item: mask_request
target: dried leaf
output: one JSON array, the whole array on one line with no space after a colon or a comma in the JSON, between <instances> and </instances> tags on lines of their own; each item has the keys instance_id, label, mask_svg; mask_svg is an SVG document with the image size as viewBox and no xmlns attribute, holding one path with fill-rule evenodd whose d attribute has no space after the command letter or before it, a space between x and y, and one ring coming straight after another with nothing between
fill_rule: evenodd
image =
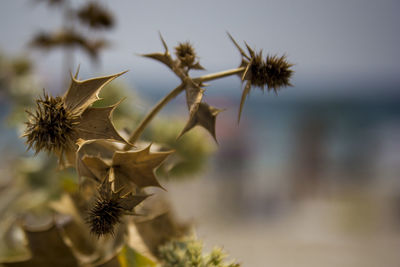
<instances>
[{"instance_id":1,"label":"dried leaf","mask_svg":"<svg viewBox=\"0 0 400 267\"><path fill-rule=\"evenodd\" d=\"M124 143L128 142L122 138L116 130L111 120L112 113L114 109L118 106L120 102L116 104L108 107L98 108L87 108L82 114L80 123L76 127L78 137L85 140L104 139L118 141Z\"/></svg>"},{"instance_id":2,"label":"dried leaf","mask_svg":"<svg viewBox=\"0 0 400 267\"><path fill-rule=\"evenodd\" d=\"M112 162L112 168L114 172L114 190L119 190L126 184L130 184L132 183L139 187L144 187L151 186L162 187L157 180L154 173L154 169L160 165L173 151L149 153L151 145L142 150L136 151L120 152L118 151L114 154Z\"/></svg>"},{"instance_id":3,"label":"dried leaf","mask_svg":"<svg viewBox=\"0 0 400 267\"><path fill-rule=\"evenodd\" d=\"M166 43L161 34L160 32L159 36L165 50L165 52L163 53L157 52L159 53L154 53L146 54L142 55L142 56L151 58L160 62L166 65L171 69L174 67L174 62L170 55L167 44Z\"/></svg>"},{"instance_id":4,"label":"dried leaf","mask_svg":"<svg viewBox=\"0 0 400 267\"><path fill-rule=\"evenodd\" d=\"M102 160L111 160L114 153L118 148L117 146L119 143L109 141L105 140L87 140L79 139L77 143L79 147L77 153L76 166L79 177L86 177L91 178L99 182L102 176L96 176L86 165L82 160L86 157L96 157Z\"/></svg>"},{"instance_id":5,"label":"dried leaf","mask_svg":"<svg viewBox=\"0 0 400 267\"><path fill-rule=\"evenodd\" d=\"M182 131L178 138L193 128L198 125L201 126L207 130L212 136L217 143L216 136L215 128L216 122L216 117L222 110L208 105L208 104L204 103L200 103L198 109L195 114L191 117Z\"/></svg>"},{"instance_id":6,"label":"dried leaf","mask_svg":"<svg viewBox=\"0 0 400 267\"><path fill-rule=\"evenodd\" d=\"M154 59L154 60L159 61L164 64L168 66L170 68L172 68L172 62L173 62L171 58L168 54L162 53L152 53L150 54L143 54L142 56Z\"/></svg>"},{"instance_id":7,"label":"dried leaf","mask_svg":"<svg viewBox=\"0 0 400 267\"><path fill-rule=\"evenodd\" d=\"M128 211L133 210L133 208L140 204L142 202L151 195L143 194L128 194L127 196L123 196L120 200L119 203L122 208Z\"/></svg>"},{"instance_id":8,"label":"dried leaf","mask_svg":"<svg viewBox=\"0 0 400 267\"><path fill-rule=\"evenodd\" d=\"M204 91L200 86L193 82L194 81L189 80L186 85L185 92L186 90L186 98L187 104L189 111L189 117L193 117L199 107L199 105L201 102L203 97Z\"/></svg>"},{"instance_id":9,"label":"dried leaf","mask_svg":"<svg viewBox=\"0 0 400 267\"><path fill-rule=\"evenodd\" d=\"M83 156L82 161L87 168L89 169L90 173L85 175L95 179L96 181L100 182L105 178L107 177L110 166L105 162L101 158L92 156Z\"/></svg>"},{"instance_id":10,"label":"dried leaf","mask_svg":"<svg viewBox=\"0 0 400 267\"><path fill-rule=\"evenodd\" d=\"M82 81L78 80L71 75L71 84L68 90L64 96L64 104L66 109L73 111L80 115L88 108L91 104L99 99L98 95L101 89L106 85L116 78L127 72L125 71L123 72L107 76L94 78Z\"/></svg>"}]
</instances>

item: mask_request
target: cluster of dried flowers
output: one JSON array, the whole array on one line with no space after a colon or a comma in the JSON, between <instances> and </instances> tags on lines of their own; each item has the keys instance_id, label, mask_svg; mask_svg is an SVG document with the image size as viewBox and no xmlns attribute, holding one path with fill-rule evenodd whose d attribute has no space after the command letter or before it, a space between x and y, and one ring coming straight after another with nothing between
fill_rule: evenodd
<instances>
[{"instance_id":1,"label":"cluster of dried flowers","mask_svg":"<svg viewBox=\"0 0 400 267\"><path fill-rule=\"evenodd\" d=\"M59 47L70 48L80 48L90 56L94 60L98 60L99 51L109 46L109 42L103 38L89 38L87 32L83 33L78 32L73 24L74 21L78 21L92 30L111 29L114 25L114 19L111 13L106 9L100 5L98 1L89 1L77 9L74 9L69 6L70 2L63 0L36 0L39 1L46 2L50 6L54 6L61 7L64 11L64 15L69 25L63 25L62 29L52 32L40 32L32 39L31 44L32 47L40 49L48 50Z\"/></svg>"},{"instance_id":2,"label":"cluster of dried flowers","mask_svg":"<svg viewBox=\"0 0 400 267\"><path fill-rule=\"evenodd\" d=\"M138 143L141 135L149 123L166 104L181 93L185 92L189 117L178 138L198 125L206 129L216 141L215 127L217 116L221 110L204 102L203 98L205 82L232 75L239 74L245 84L239 110L239 119L242 112L245 99L251 87L267 88L276 91L282 87L289 86L292 73L291 64L286 61L286 57L268 56L264 61L261 52L256 53L246 44L249 53L248 56L229 34L229 36L242 55L241 65L237 68L192 78L188 73L193 69L204 69L200 64L194 49L189 42L181 43L175 48L175 58L171 55L164 39L160 35L165 51L142 55L164 63L182 82L161 100L142 120L128 138L123 138L115 128L111 120L113 110L117 108L119 103L105 107L95 107L91 105L99 99L98 95L102 88L126 72L85 80L78 80L78 73L71 77L70 87L63 96L53 97L46 93L36 100L36 111L28 111L29 118L24 135L27 145L37 153L43 151L54 154L58 157L61 168L69 166L76 168L82 182L89 180L97 185L97 190L93 195L86 213L85 221L89 225L91 233L98 237L113 235L117 226L125 215L136 215L134 209L148 197L145 187L162 187L154 173L155 169L174 151L168 150L157 151L149 145L139 147Z\"/></svg>"}]
</instances>

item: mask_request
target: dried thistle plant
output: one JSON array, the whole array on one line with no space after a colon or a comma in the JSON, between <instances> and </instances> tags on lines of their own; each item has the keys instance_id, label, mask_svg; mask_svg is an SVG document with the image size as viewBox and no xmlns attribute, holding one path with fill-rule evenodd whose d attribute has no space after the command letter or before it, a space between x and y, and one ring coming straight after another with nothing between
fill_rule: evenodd
<instances>
[{"instance_id":1,"label":"dried thistle plant","mask_svg":"<svg viewBox=\"0 0 400 267\"><path fill-rule=\"evenodd\" d=\"M123 73L81 81L73 77L70 87L63 97L54 98L46 94L37 100L37 109L35 113L29 112L30 116L24 136L27 140L28 147L33 147L37 153L42 150L53 152L63 161L63 155L66 154L66 163L77 168L79 176L88 178L99 184L97 200L89 212L87 221L91 228L92 232L99 236L113 233L114 226L121 221L120 217L125 214L142 201L136 202L135 193L142 192L145 187L153 186L162 188L153 171L174 151L150 152L150 146L143 148L134 147L144 130L160 110L171 100L182 92L186 93L186 102L190 117L178 137L180 137L198 125L206 129L216 141L216 117L223 110L211 106L203 101L204 88L203 83L231 75L239 74L246 83L239 109L239 119L243 107L244 101L251 86L276 90L282 87L289 86L292 73L291 64L286 61L286 57L269 56L264 60L261 52L256 53L246 44L249 54L245 54L230 35L229 36L242 55L242 65L238 68L193 78L189 75L190 69L203 69L192 46L189 42L179 43L175 50L176 59L172 57L164 39L160 36L165 51L161 53L144 54L144 56L160 61L172 70L174 74L180 78L181 84L174 89L155 106L143 119L132 133L126 142L115 129L110 119L112 111L117 105L101 108L90 107L98 98L99 91L108 83ZM124 203L132 201L136 204L127 208ZM115 140L124 143L123 147L116 145Z\"/></svg>"},{"instance_id":2,"label":"dried thistle plant","mask_svg":"<svg viewBox=\"0 0 400 267\"><path fill-rule=\"evenodd\" d=\"M134 209L146 204L149 194L145 192L148 187L163 188L154 172L174 151L162 146L151 146L152 142L144 144L141 135L162 108L181 93L185 93L189 118L177 138L181 137L196 126L201 126L216 140L216 118L223 109L213 107L204 101L205 83L228 76L239 75L245 84L239 108L239 121L246 97L252 87L277 91L278 89L291 85L290 80L293 74L292 64L287 61L286 56L268 56L264 59L261 51L256 53L246 44L248 54L229 36L242 56L241 65L237 68L196 77L190 75L191 70L203 70L193 46L188 42L179 43L175 48L174 56L170 54L167 44L160 34L165 51L142 55L160 62L168 67L180 80L180 84L172 90L152 108L125 140L115 128L111 120L112 113L119 103L104 107L91 107L99 99L98 94L104 86L125 72L81 81L71 75L71 85L63 96L52 97L46 93L36 100L36 110L28 112L28 120L24 135L28 148L32 148L36 153L43 151L55 154L59 159L60 165L74 167L77 171L81 188L80 199L86 208L78 212L72 212L78 221L83 220L93 236L100 238L112 238L117 227L135 225L144 245L163 266L199 266L240 266L236 264L225 264L223 255L220 250L215 250L209 255L203 258L199 242L173 243L157 249L162 245L186 231L168 231L161 233L156 231L165 231L167 225L178 228L178 224L173 221L169 211L164 211L145 221L126 219L131 215L137 215ZM89 3L86 12L81 13L82 19L95 27L97 17L93 14ZM51 46L59 41L43 35L37 43L44 46ZM63 37L62 44L80 42L78 38L73 38L69 41ZM92 185L86 191L82 187L88 183ZM186 254L185 259L178 259L182 253Z\"/></svg>"}]
</instances>

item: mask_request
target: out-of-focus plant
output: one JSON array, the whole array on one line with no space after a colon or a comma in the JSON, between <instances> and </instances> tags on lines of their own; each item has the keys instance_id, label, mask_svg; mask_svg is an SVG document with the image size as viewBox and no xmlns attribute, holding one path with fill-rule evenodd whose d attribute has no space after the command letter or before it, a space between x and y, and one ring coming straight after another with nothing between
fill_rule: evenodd
<instances>
[{"instance_id":1,"label":"out-of-focus plant","mask_svg":"<svg viewBox=\"0 0 400 267\"><path fill-rule=\"evenodd\" d=\"M97 32L100 30L108 30L112 29L115 23L113 15L109 10L105 8L97 1L88 1L84 4L76 8L72 7L72 1L68 0L35 0L38 2L47 2L48 5L52 7L58 7L62 12L64 18L64 22L61 29L51 31L44 31L40 32L34 36L30 43L32 47L43 50L50 50L56 48L66 48L66 59L70 64L72 61L72 54L70 53L74 48L78 48L85 52L93 61L97 61L99 58L99 53L105 48L109 47L109 41L104 38L99 38L94 35L89 34L88 31L79 31L79 25L85 26L91 32ZM69 69L72 66L68 65Z\"/></svg>"},{"instance_id":2,"label":"out-of-focus plant","mask_svg":"<svg viewBox=\"0 0 400 267\"><path fill-rule=\"evenodd\" d=\"M164 267L184 267L188 266L209 267L238 267L241 266L237 263L225 263L226 256L220 248L214 248L208 255L204 255L202 250L203 248L202 244L200 241L188 239L189 240L173 240L163 245L159 248L161 265Z\"/></svg>"}]
</instances>

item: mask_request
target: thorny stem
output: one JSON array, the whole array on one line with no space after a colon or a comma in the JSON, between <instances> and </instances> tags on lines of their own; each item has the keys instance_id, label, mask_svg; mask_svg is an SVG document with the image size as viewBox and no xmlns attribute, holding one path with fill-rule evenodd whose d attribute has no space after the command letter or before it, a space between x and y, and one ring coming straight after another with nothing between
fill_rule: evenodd
<instances>
[{"instance_id":1,"label":"thorny stem","mask_svg":"<svg viewBox=\"0 0 400 267\"><path fill-rule=\"evenodd\" d=\"M239 67L239 68L228 70L210 74L195 78L191 79L194 81L192 82L198 83L205 82L221 78L226 77L232 75L238 74L244 71L245 71L246 68L244 67Z\"/></svg>"},{"instance_id":2,"label":"thorny stem","mask_svg":"<svg viewBox=\"0 0 400 267\"><path fill-rule=\"evenodd\" d=\"M167 95L159 102L153 108L146 116L135 130L130 137L128 141L132 144L134 144L138 139L143 132L146 127L151 121L158 112L170 101L182 92L185 88L185 83L181 83L180 85L173 90ZM129 150L131 147L131 145L127 144L124 146L124 150Z\"/></svg>"},{"instance_id":3,"label":"thorny stem","mask_svg":"<svg viewBox=\"0 0 400 267\"><path fill-rule=\"evenodd\" d=\"M145 117L129 138L128 140L130 144L134 145L134 144L139 138L147 126L152 120L155 116L167 103L173 99L178 95L184 90L187 83L187 79L191 79L191 78L183 73L177 69L173 68L173 71L181 78L182 82L179 86L174 89L159 102L153 108ZM239 68L223 71L206 75L192 79L194 83L198 84L209 81L237 74L245 71L245 67L239 67ZM124 146L124 150L129 150L131 147L131 145L127 144Z\"/></svg>"}]
</instances>

